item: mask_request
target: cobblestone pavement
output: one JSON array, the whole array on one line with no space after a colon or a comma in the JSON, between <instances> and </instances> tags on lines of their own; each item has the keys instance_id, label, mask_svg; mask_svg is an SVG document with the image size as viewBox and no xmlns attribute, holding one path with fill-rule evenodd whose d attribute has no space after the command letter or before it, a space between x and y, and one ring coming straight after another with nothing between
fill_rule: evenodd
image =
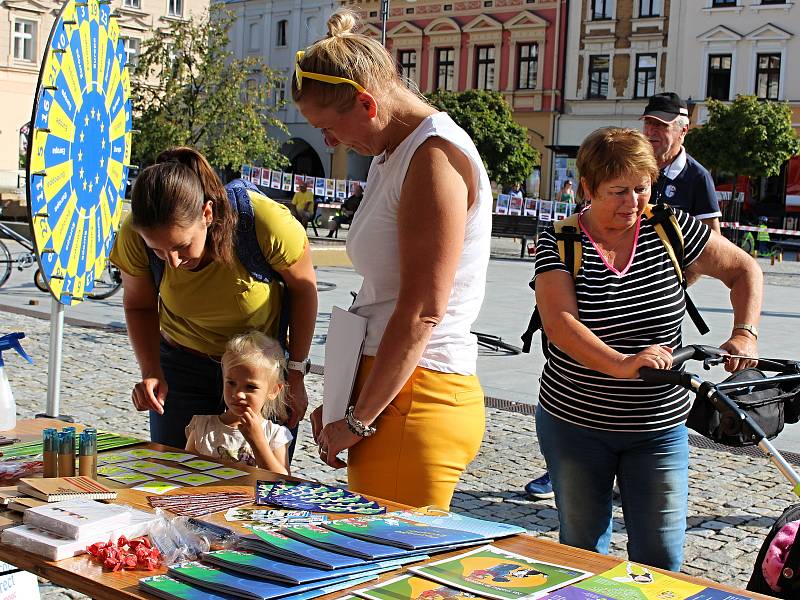
<instances>
[{"instance_id":1,"label":"cobblestone pavement","mask_svg":"<svg viewBox=\"0 0 800 600\"><path fill-rule=\"evenodd\" d=\"M764 458L691 448L690 501L684 572L744 588L757 552L772 522L793 499L789 486ZM452 509L481 517L518 524L549 539L557 539L557 514L553 501L530 501L520 493L525 483L545 468L535 437L533 416L487 407L487 429L482 449L459 483ZM119 333L66 325L64 340L61 412L103 428L147 437L147 417L130 409L130 391L138 372L126 337ZM0 331L26 331L25 348L38 362L33 368L14 355L6 356L7 371L14 389L20 418L29 418L44 409L46 398L46 363L49 329L48 321L2 312ZM343 472L336 472L319 464L307 426L302 430L293 466L294 475L327 482L343 482ZM618 505L614 512L613 554L625 556L625 531ZM42 583L43 599L54 600L82 597L73 592ZM313 407L321 400L322 377L309 375L308 389Z\"/></svg>"}]
</instances>

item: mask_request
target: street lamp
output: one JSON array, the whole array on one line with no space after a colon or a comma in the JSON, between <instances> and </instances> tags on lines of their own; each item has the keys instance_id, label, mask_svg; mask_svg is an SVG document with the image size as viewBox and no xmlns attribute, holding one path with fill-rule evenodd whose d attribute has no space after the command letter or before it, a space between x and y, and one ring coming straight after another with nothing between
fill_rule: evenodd
<instances>
[{"instance_id":1,"label":"street lamp","mask_svg":"<svg viewBox=\"0 0 800 600\"><path fill-rule=\"evenodd\" d=\"M390 0L381 0L381 6L380 11L382 27L381 30L381 41L383 46L386 47L387 27L387 23L388 19L389 9ZM417 0L406 0L406 2L411 3L415 3Z\"/></svg>"}]
</instances>

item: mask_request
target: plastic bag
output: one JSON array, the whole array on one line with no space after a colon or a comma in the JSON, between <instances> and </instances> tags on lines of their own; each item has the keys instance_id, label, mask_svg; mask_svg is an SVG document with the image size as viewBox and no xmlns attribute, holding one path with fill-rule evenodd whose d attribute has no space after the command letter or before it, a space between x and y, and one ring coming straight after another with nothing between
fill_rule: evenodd
<instances>
[{"instance_id":1,"label":"plastic bag","mask_svg":"<svg viewBox=\"0 0 800 600\"><path fill-rule=\"evenodd\" d=\"M164 511L160 509L155 510L156 519L149 532L150 539L162 554L162 563L166 566L199 559L200 555L213 549L231 548L237 543L237 535L227 528L216 526L189 517L171 517Z\"/></svg>"}]
</instances>

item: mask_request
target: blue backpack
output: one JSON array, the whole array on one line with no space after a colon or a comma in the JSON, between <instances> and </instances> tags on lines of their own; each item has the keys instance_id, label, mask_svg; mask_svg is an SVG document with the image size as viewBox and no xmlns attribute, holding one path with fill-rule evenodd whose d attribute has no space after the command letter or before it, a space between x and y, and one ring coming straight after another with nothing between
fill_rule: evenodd
<instances>
[{"instance_id":1,"label":"blue backpack","mask_svg":"<svg viewBox=\"0 0 800 600\"><path fill-rule=\"evenodd\" d=\"M283 288L278 333L278 340L283 348L286 349L289 313L288 289L280 276L271 266L264 255L256 234L254 210L248 194L248 190L261 194L260 190L248 180L235 179L224 186L230 203L238 215L236 233L234 244L237 257L255 280L267 284L275 280L279 282ZM164 270L164 263L150 248L146 247L150 269L156 290L159 290Z\"/></svg>"}]
</instances>

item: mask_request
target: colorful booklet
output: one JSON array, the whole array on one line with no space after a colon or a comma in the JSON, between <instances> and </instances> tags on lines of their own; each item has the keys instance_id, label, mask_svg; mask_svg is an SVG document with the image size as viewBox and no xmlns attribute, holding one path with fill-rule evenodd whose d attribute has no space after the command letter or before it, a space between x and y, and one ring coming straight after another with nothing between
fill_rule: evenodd
<instances>
[{"instance_id":1,"label":"colorful booklet","mask_svg":"<svg viewBox=\"0 0 800 600\"><path fill-rule=\"evenodd\" d=\"M363 559L331 552L286 536L281 533L275 532L267 528L251 527L253 534L240 536L240 547L251 551L291 562L323 569L333 570L365 564Z\"/></svg>"},{"instance_id":2,"label":"colorful booklet","mask_svg":"<svg viewBox=\"0 0 800 600\"><path fill-rule=\"evenodd\" d=\"M348 575L327 580L313 582L297 585L293 585L264 580L257 577L236 574L221 570L196 562L189 562L170 566L167 573L175 578L194 585L220 592L233 594L253 600L269 600L297 594L322 587L326 585L334 585L347 582L350 586L358 576Z\"/></svg>"},{"instance_id":3,"label":"colorful booklet","mask_svg":"<svg viewBox=\"0 0 800 600\"><path fill-rule=\"evenodd\" d=\"M390 560L359 565L334 571L293 564L261 556L255 553L232 550L220 550L201 554L201 561L227 570L239 572L249 575L294 585L335 578L349 575L367 573L376 574L398 568L402 565L429 558L425 555L417 555Z\"/></svg>"},{"instance_id":4,"label":"colorful booklet","mask_svg":"<svg viewBox=\"0 0 800 600\"><path fill-rule=\"evenodd\" d=\"M372 587L354 591L356 595L369 600L471 600L477 597L473 594L423 578L411 575L404 575Z\"/></svg>"},{"instance_id":5,"label":"colorful booklet","mask_svg":"<svg viewBox=\"0 0 800 600\"><path fill-rule=\"evenodd\" d=\"M93 500L77 498L48 504L26 510L24 514L23 522L27 525L41 528L71 539L80 539L108 531L130 522L131 511L125 506L101 503Z\"/></svg>"},{"instance_id":6,"label":"colorful booklet","mask_svg":"<svg viewBox=\"0 0 800 600\"><path fill-rule=\"evenodd\" d=\"M358 494L349 491L343 488L308 482L274 482L258 481L256 487L256 504L270 504L290 509L361 515L381 514L386 512L386 508Z\"/></svg>"},{"instance_id":7,"label":"colorful booklet","mask_svg":"<svg viewBox=\"0 0 800 600\"><path fill-rule=\"evenodd\" d=\"M356 517L324 523L321 527L352 537L380 544L388 545L410 550L419 550L436 547L488 541L483 535L454 529L447 529L390 517Z\"/></svg>"},{"instance_id":8,"label":"colorful booklet","mask_svg":"<svg viewBox=\"0 0 800 600\"><path fill-rule=\"evenodd\" d=\"M352 537L317 526L309 526L305 527L288 527L280 530L287 536L329 551L356 557L366 560L376 560L385 559L408 555L410 551L367 541Z\"/></svg>"},{"instance_id":9,"label":"colorful booklet","mask_svg":"<svg viewBox=\"0 0 800 600\"><path fill-rule=\"evenodd\" d=\"M386 515L390 517L396 517L441 528L452 529L480 534L486 539L495 539L525 533L525 528L510 524L485 520L430 507L412 510L392 512Z\"/></svg>"},{"instance_id":10,"label":"colorful booklet","mask_svg":"<svg viewBox=\"0 0 800 600\"><path fill-rule=\"evenodd\" d=\"M240 596L220 592L216 593L204 588L195 587L166 575L159 575L144 578L139 581L139 588L164 600L239 600ZM307 600L338 591L352 586L364 584L377 578L376 576L365 576L337 584L328 585L301 593L284 596L282 600Z\"/></svg>"},{"instance_id":11,"label":"colorful booklet","mask_svg":"<svg viewBox=\"0 0 800 600\"><path fill-rule=\"evenodd\" d=\"M743 600L747 597L721 591L684 581L631 562L623 562L608 571L575 584L568 590L562 590L564 598L570 600L626 600L633 598L640 600L659 600L666 598L673 600ZM562 598L554 594L552 598Z\"/></svg>"},{"instance_id":12,"label":"colorful booklet","mask_svg":"<svg viewBox=\"0 0 800 600\"><path fill-rule=\"evenodd\" d=\"M321 524L329 520L327 515L323 514L311 513L310 511L271 509L261 509L245 508L236 508L228 509L225 515L225 520L234 522L243 521L254 521L261 526L268 526L276 528L288 526L299 526L315 524Z\"/></svg>"},{"instance_id":13,"label":"colorful booklet","mask_svg":"<svg viewBox=\"0 0 800 600\"><path fill-rule=\"evenodd\" d=\"M537 598L550 591L575 583L592 575L586 571L541 561L514 553L492 546L485 546L463 554L418 567L410 568L411 572L444 584L453 587L488 598L499 600L516 600Z\"/></svg>"}]
</instances>

